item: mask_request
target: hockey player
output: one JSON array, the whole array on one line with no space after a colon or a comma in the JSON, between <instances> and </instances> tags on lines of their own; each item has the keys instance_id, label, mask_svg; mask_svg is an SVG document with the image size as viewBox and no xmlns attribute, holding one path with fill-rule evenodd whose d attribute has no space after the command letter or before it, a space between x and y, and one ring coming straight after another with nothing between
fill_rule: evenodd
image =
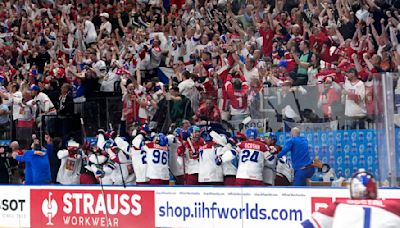
<instances>
[{"instance_id":1,"label":"hockey player","mask_svg":"<svg viewBox=\"0 0 400 228\"><path fill-rule=\"evenodd\" d=\"M70 140L67 145L67 149L62 150L58 151L57 156L61 160L61 164L59 170L57 174L57 182L65 185L70 184L80 184L80 174L82 163L82 152L79 147L79 143L72 140Z\"/></svg>"},{"instance_id":2,"label":"hockey player","mask_svg":"<svg viewBox=\"0 0 400 228\"><path fill-rule=\"evenodd\" d=\"M116 163L115 166L116 166L111 175L112 180L114 185L118 185L135 184L135 175L134 173L130 155L130 148L129 143L124 140L124 139L120 137L115 137L113 146L107 150L109 157L112 161Z\"/></svg>"},{"instance_id":3,"label":"hockey player","mask_svg":"<svg viewBox=\"0 0 400 228\"><path fill-rule=\"evenodd\" d=\"M136 184L145 184L149 181L148 180L146 173L147 169L146 156L146 152L141 149L144 145L146 141L150 141L148 138L150 131L149 127L146 125L142 125L138 135L136 135L134 139L132 141L132 146L130 151L131 155L132 163L134 171L136 178Z\"/></svg>"},{"instance_id":4,"label":"hockey player","mask_svg":"<svg viewBox=\"0 0 400 228\"><path fill-rule=\"evenodd\" d=\"M201 136L200 128L197 126L192 126L189 130L191 134L189 138L185 141L183 141L183 144L179 147L177 152L179 156L182 156L184 161L185 179L185 184L190 185L198 185L199 162L199 151L201 146L205 145L205 143Z\"/></svg>"},{"instance_id":5,"label":"hockey player","mask_svg":"<svg viewBox=\"0 0 400 228\"><path fill-rule=\"evenodd\" d=\"M199 156L199 182L203 184L210 185L222 185L223 181L223 172L221 164L222 162L218 158L217 153L218 147L222 147L211 140L211 136L206 132L202 135L206 143L204 146L200 147ZM224 138L226 136L221 136Z\"/></svg>"},{"instance_id":6,"label":"hockey player","mask_svg":"<svg viewBox=\"0 0 400 228\"><path fill-rule=\"evenodd\" d=\"M350 182L350 191L351 199L337 201L326 208L313 213L311 218L302 223L303 227L310 228L319 227L324 228L359 227L377 227L381 228L392 227L400 227L400 200L396 199L378 200L377 197L377 184L373 175L363 170L361 170L354 175Z\"/></svg>"},{"instance_id":7,"label":"hockey player","mask_svg":"<svg viewBox=\"0 0 400 228\"><path fill-rule=\"evenodd\" d=\"M263 172L265 159L268 154L269 150L265 144L256 140L258 133L256 128L250 128L246 130L246 136L249 139L238 144L239 156L239 163L236 178L236 186L260 186L264 185L263 182Z\"/></svg>"},{"instance_id":8,"label":"hockey player","mask_svg":"<svg viewBox=\"0 0 400 228\"><path fill-rule=\"evenodd\" d=\"M218 148L217 155L218 155L217 159L221 165L222 167L224 178L224 185L227 186L234 186L236 182L236 177L238 165L238 154L236 149L237 141L235 138L229 138L226 144L222 147Z\"/></svg>"},{"instance_id":9,"label":"hockey player","mask_svg":"<svg viewBox=\"0 0 400 228\"><path fill-rule=\"evenodd\" d=\"M281 149L281 147L277 145L276 144L277 139L276 134L271 132L272 133L266 133L264 137L265 137L265 142L267 146L269 149L268 154L265 161L265 165L263 171L263 181L266 186L270 186L274 185L276 176L276 171L277 155Z\"/></svg>"},{"instance_id":10,"label":"hockey player","mask_svg":"<svg viewBox=\"0 0 400 228\"><path fill-rule=\"evenodd\" d=\"M182 141L180 128L175 129L175 135L171 134L167 135L170 154L169 164L170 170L172 174L175 178L175 184L178 185L183 185L184 183L184 174L183 159L180 155L179 157L177 153L178 148L182 145Z\"/></svg>"},{"instance_id":11,"label":"hockey player","mask_svg":"<svg viewBox=\"0 0 400 228\"><path fill-rule=\"evenodd\" d=\"M156 185L169 185L169 170L168 161L170 156L168 146L168 139L163 133L159 133L152 142L147 143L143 146L142 151L144 151L146 155L146 159L145 160L147 164L147 168L146 175L149 180L149 184Z\"/></svg>"}]
</instances>

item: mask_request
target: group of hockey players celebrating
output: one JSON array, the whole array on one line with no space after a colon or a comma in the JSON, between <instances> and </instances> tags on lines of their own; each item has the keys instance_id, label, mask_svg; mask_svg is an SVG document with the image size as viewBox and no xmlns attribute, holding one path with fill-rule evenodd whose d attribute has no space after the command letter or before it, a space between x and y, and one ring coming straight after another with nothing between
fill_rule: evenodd
<instances>
[{"instance_id":1,"label":"group of hockey players celebrating","mask_svg":"<svg viewBox=\"0 0 400 228\"><path fill-rule=\"evenodd\" d=\"M276 144L277 138L275 133L269 133L261 134L254 128L247 129L244 135L241 131L234 134L219 134L210 127L202 127L194 125L187 128L177 128L166 134L152 132L147 125L143 125L133 132L133 139L130 143L124 138L118 136L115 131L98 130L97 143L92 144L85 142L82 146L72 140L68 142L68 148L58 151L58 156L62 161L57 177L57 182L64 184L79 184L128 185L138 184L165 185L172 183L179 185L222 185L233 186L290 185L293 171L285 156L278 158L281 147Z\"/></svg>"}]
</instances>

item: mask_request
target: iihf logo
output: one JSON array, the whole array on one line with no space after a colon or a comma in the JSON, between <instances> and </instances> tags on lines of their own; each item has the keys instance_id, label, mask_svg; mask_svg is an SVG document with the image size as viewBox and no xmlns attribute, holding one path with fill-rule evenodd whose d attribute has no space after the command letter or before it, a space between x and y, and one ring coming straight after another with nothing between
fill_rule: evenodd
<instances>
[{"instance_id":1,"label":"iihf logo","mask_svg":"<svg viewBox=\"0 0 400 228\"><path fill-rule=\"evenodd\" d=\"M344 152L348 153L350 150L350 149L349 145L345 145L344 148Z\"/></svg>"},{"instance_id":2,"label":"iihf logo","mask_svg":"<svg viewBox=\"0 0 400 228\"><path fill-rule=\"evenodd\" d=\"M365 150L365 146L362 144L361 143L359 147L359 151L362 155L363 154Z\"/></svg>"},{"instance_id":3,"label":"iihf logo","mask_svg":"<svg viewBox=\"0 0 400 228\"><path fill-rule=\"evenodd\" d=\"M334 136L332 132L330 132L329 134L328 132L328 137L329 141L333 141L334 140Z\"/></svg>"},{"instance_id":4,"label":"iihf logo","mask_svg":"<svg viewBox=\"0 0 400 228\"><path fill-rule=\"evenodd\" d=\"M44 215L44 216L48 218L48 223L47 221L46 225L51 226L53 226L52 218L54 218L57 213L58 209L58 207L57 203L52 197L52 192L49 192L48 197L48 199L43 200L42 205L42 212Z\"/></svg>"},{"instance_id":5,"label":"iihf logo","mask_svg":"<svg viewBox=\"0 0 400 228\"><path fill-rule=\"evenodd\" d=\"M359 140L363 141L364 139L364 132L360 131L359 134Z\"/></svg>"},{"instance_id":6,"label":"iihf logo","mask_svg":"<svg viewBox=\"0 0 400 228\"><path fill-rule=\"evenodd\" d=\"M367 140L370 141L372 140L373 134L372 136L373 133L372 132L368 132L367 135Z\"/></svg>"},{"instance_id":7,"label":"iihf logo","mask_svg":"<svg viewBox=\"0 0 400 228\"><path fill-rule=\"evenodd\" d=\"M307 139L309 142L312 141L312 135L311 134L307 134Z\"/></svg>"},{"instance_id":8,"label":"iihf logo","mask_svg":"<svg viewBox=\"0 0 400 228\"><path fill-rule=\"evenodd\" d=\"M336 141L341 141L341 133L336 133Z\"/></svg>"},{"instance_id":9,"label":"iihf logo","mask_svg":"<svg viewBox=\"0 0 400 228\"><path fill-rule=\"evenodd\" d=\"M321 136L321 140L322 142L326 142L327 138L326 133L322 133Z\"/></svg>"},{"instance_id":10,"label":"iihf logo","mask_svg":"<svg viewBox=\"0 0 400 228\"><path fill-rule=\"evenodd\" d=\"M357 133L355 132L354 131L351 135L351 139L352 141L356 141L357 137Z\"/></svg>"},{"instance_id":11,"label":"iihf logo","mask_svg":"<svg viewBox=\"0 0 400 228\"><path fill-rule=\"evenodd\" d=\"M345 141L349 140L349 137L348 132L344 132L343 137Z\"/></svg>"}]
</instances>

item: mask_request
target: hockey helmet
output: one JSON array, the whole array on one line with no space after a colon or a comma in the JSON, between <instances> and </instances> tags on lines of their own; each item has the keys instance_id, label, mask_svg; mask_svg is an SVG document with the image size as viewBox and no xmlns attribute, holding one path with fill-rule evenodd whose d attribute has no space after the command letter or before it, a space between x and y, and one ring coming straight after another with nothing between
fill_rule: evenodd
<instances>
[{"instance_id":1,"label":"hockey helmet","mask_svg":"<svg viewBox=\"0 0 400 228\"><path fill-rule=\"evenodd\" d=\"M351 179L350 184L350 194L352 199L376 199L377 197L377 184L375 179L373 175L370 173L362 169L361 169L356 173L355 173Z\"/></svg>"},{"instance_id":2,"label":"hockey helmet","mask_svg":"<svg viewBox=\"0 0 400 228\"><path fill-rule=\"evenodd\" d=\"M246 134L247 138L249 138L255 140L257 138L258 134L258 132L256 128L250 128L246 130Z\"/></svg>"}]
</instances>

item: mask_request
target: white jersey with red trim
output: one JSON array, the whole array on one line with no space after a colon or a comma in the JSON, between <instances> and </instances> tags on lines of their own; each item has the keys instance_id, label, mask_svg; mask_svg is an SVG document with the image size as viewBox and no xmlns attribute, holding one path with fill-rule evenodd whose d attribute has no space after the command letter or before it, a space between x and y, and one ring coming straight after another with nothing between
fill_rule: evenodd
<instances>
[{"instance_id":1,"label":"white jersey with red trim","mask_svg":"<svg viewBox=\"0 0 400 228\"><path fill-rule=\"evenodd\" d=\"M338 201L330 205L326 208L312 214L312 218L302 223L303 227L340 228L344 227L361 228L390 228L400 227L400 199L389 199L387 200L344 200Z\"/></svg>"},{"instance_id":2,"label":"white jersey with red trim","mask_svg":"<svg viewBox=\"0 0 400 228\"><path fill-rule=\"evenodd\" d=\"M264 163L265 157L270 154L265 152L269 151L267 147L264 143L257 141L251 140L247 140L238 144L239 156L238 170L237 171L236 178L263 181L263 175Z\"/></svg>"},{"instance_id":3,"label":"white jersey with red trim","mask_svg":"<svg viewBox=\"0 0 400 228\"><path fill-rule=\"evenodd\" d=\"M131 156L128 155L121 151L120 151L115 155L119 157L118 158L119 164L115 164L115 168L112 172L111 177L112 180L114 185L122 185L123 183L128 184L135 184L135 175L133 167L133 164L129 161L131 161Z\"/></svg>"},{"instance_id":4,"label":"white jersey with red trim","mask_svg":"<svg viewBox=\"0 0 400 228\"><path fill-rule=\"evenodd\" d=\"M238 167L238 154L236 150L229 146L225 146L221 148L217 148L221 151L216 153L221 154L222 167L223 171L223 175L226 176L230 175L231 176L236 176Z\"/></svg>"},{"instance_id":5,"label":"white jersey with red trim","mask_svg":"<svg viewBox=\"0 0 400 228\"><path fill-rule=\"evenodd\" d=\"M152 179L170 180L169 179L169 167L168 163L169 157L169 150L167 146L160 146L160 145L153 142L148 142L150 143L146 143L142 150L146 152L147 171L146 174L147 178Z\"/></svg>"},{"instance_id":6,"label":"white jersey with red trim","mask_svg":"<svg viewBox=\"0 0 400 228\"><path fill-rule=\"evenodd\" d=\"M183 156L184 163L185 167L185 173L188 174L198 174L199 172L199 151L201 146L205 145L204 139L200 138L195 141L188 138L186 142L185 140L180 147L178 149L178 155Z\"/></svg>"},{"instance_id":7,"label":"white jersey with red trim","mask_svg":"<svg viewBox=\"0 0 400 228\"><path fill-rule=\"evenodd\" d=\"M180 145L181 146L182 145L180 141L176 137L172 135L168 135L167 138L168 138L168 142L170 153L169 165L171 172L175 177L184 175L183 159L182 156L178 156L177 151Z\"/></svg>"},{"instance_id":8,"label":"white jersey with red trim","mask_svg":"<svg viewBox=\"0 0 400 228\"><path fill-rule=\"evenodd\" d=\"M222 166L217 164L217 148L215 147L216 143L211 141L212 142L209 142L205 145L200 148L199 155L199 173L198 178L199 182L223 182L223 173Z\"/></svg>"},{"instance_id":9,"label":"white jersey with red trim","mask_svg":"<svg viewBox=\"0 0 400 228\"><path fill-rule=\"evenodd\" d=\"M140 149L136 149L133 147L131 147L131 156L133 168L136 178L136 182L142 183L147 182L148 182L148 179L146 175L147 170L146 153L146 152Z\"/></svg>"}]
</instances>

